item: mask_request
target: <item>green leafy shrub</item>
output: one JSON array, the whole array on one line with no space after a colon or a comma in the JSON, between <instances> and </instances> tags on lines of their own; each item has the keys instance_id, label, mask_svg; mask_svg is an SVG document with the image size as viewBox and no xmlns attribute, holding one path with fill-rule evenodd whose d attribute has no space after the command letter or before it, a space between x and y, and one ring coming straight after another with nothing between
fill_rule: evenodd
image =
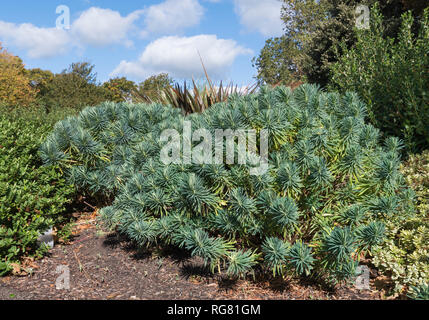
<instances>
[{"instance_id":1,"label":"green leafy shrub","mask_svg":"<svg viewBox=\"0 0 429 320\"><path fill-rule=\"evenodd\" d=\"M366 109L355 93L327 93L312 85L302 85L294 91L287 87L263 88L257 93L244 96L232 95L226 102L216 104L203 112L183 116L179 109L156 104L105 103L100 106L83 110L78 117L71 117L57 124L53 132L41 147L41 155L45 164L59 165L66 170L69 178L80 190L114 202L100 211L101 218L108 226L126 234L140 245L169 244L188 250L192 255L202 257L213 270L225 270L230 276L242 276L260 267L279 275L290 274L316 276L334 282L353 278L360 256L384 240L385 220L399 218L397 209L412 201L399 171L401 142L395 138L389 138L380 146L378 130L365 122ZM159 138L164 129L176 129L183 139L184 120L191 122L193 131L204 128L214 133L216 129L268 130L268 171L261 175L250 175L256 155L247 147L247 162L242 164L187 164L181 161L165 165L159 157L164 145ZM232 145L236 151L242 146L235 141ZM194 141L193 146L198 148L200 141Z\"/></svg>"},{"instance_id":2,"label":"green leafy shrub","mask_svg":"<svg viewBox=\"0 0 429 320\"><path fill-rule=\"evenodd\" d=\"M29 255L37 255L44 252L44 248L37 245L38 236L52 226L58 226L66 221L62 215L74 189L67 184L58 167L43 167L37 153L41 143L52 127L53 118L39 116L38 119L33 113L26 117L22 116L22 110L10 113L0 112L0 276L5 274L11 270L11 263L19 263L21 257Z\"/></svg>"},{"instance_id":3,"label":"green leafy shrub","mask_svg":"<svg viewBox=\"0 0 429 320\"><path fill-rule=\"evenodd\" d=\"M396 40L388 37L383 37L384 29L382 25L382 17L375 7L371 13L371 30L357 30L357 41L352 49L343 48L344 52L337 63L333 65L332 86L343 91L352 90L358 93L367 104L373 123L384 132L404 139L409 150L420 151L429 148L429 97L428 93L429 81L428 73L429 63L429 9L426 9L420 21L419 31L417 35L413 34L413 18L411 12L403 15L401 28Z\"/></svg>"},{"instance_id":4,"label":"green leafy shrub","mask_svg":"<svg viewBox=\"0 0 429 320\"><path fill-rule=\"evenodd\" d=\"M429 278L429 151L426 151L420 155L413 155L401 167L402 172L408 185L415 191L417 201L416 210L416 214L411 217L404 222L393 220L386 223L387 233L387 239L383 245L375 247L373 251L374 255L373 262L383 273L390 275L395 285L393 289L393 293L398 293L412 286L420 286L428 282Z\"/></svg>"}]
</instances>

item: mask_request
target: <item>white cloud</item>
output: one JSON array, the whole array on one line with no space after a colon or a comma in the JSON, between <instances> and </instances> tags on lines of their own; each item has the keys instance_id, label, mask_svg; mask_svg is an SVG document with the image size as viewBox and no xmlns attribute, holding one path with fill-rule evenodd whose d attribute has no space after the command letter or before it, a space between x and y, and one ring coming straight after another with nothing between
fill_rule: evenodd
<instances>
[{"instance_id":1,"label":"white cloud","mask_svg":"<svg viewBox=\"0 0 429 320\"><path fill-rule=\"evenodd\" d=\"M126 61L122 61L112 73L111 76L123 75L139 79L144 79L151 75L166 72L172 76L178 78L199 78L204 76L204 72L200 60L200 54L210 77L217 78L224 76L237 57L240 55L252 54L251 50L238 45L234 40L219 39L214 35L199 35L191 37L183 37L171 36L158 39L147 46L141 55L138 61L132 62Z\"/></svg>"},{"instance_id":2,"label":"white cloud","mask_svg":"<svg viewBox=\"0 0 429 320\"><path fill-rule=\"evenodd\" d=\"M91 7L80 15L72 24L70 30L66 30L54 28L40 28L29 23L17 24L0 21L0 39L8 45L13 45L21 49L26 50L29 58L50 58L68 53L71 48L79 46L82 47L88 46L99 47L114 44L122 44L128 46L132 44L128 37L129 31L134 27L134 23L143 12L141 11L136 11L123 18L119 12L108 9L104 9L95 7Z\"/></svg>"},{"instance_id":3,"label":"white cloud","mask_svg":"<svg viewBox=\"0 0 429 320\"><path fill-rule=\"evenodd\" d=\"M69 47L71 39L68 33L64 30L53 28L40 28L28 23L21 24L17 25L17 24L0 21L0 36L2 40L5 40L8 45L11 44L16 46L21 49L27 50L28 56L32 58L49 58L66 53Z\"/></svg>"},{"instance_id":4,"label":"white cloud","mask_svg":"<svg viewBox=\"0 0 429 320\"><path fill-rule=\"evenodd\" d=\"M136 11L123 18L119 12L108 9L104 9L95 7L91 7L91 8L83 12L78 19L73 22L71 29L72 34L82 43L93 46L104 46L119 43L129 45L130 41L127 39L127 35L133 24L139 17L142 12L140 11Z\"/></svg>"},{"instance_id":5,"label":"white cloud","mask_svg":"<svg viewBox=\"0 0 429 320\"><path fill-rule=\"evenodd\" d=\"M246 27L250 31L256 31L267 37L279 36L283 34L283 26L281 18L281 9L284 1L276 0L234 0L235 10L240 19L240 23Z\"/></svg>"},{"instance_id":6,"label":"white cloud","mask_svg":"<svg viewBox=\"0 0 429 320\"><path fill-rule=\"evenodd\" d=\"M151 34L178 34L186 28L199 24L204 14L204 9L197 0L167 0L157 5L153 5L144 10L144 17L145 28L142 32L142 36L145 37Z\"/></svg>"}]
</instances>

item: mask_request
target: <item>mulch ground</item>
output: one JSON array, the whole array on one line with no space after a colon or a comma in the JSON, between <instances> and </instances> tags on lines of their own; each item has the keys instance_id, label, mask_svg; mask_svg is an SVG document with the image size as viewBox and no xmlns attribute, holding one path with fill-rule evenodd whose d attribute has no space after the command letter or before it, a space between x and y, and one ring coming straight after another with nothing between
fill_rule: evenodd
<instances>
[{"instance_id":1,"label":"mulch ground","mask_svg":"<svg viewBox=\"0 0 429 320\"><path fill-rule=\"evenodd\" d=\"M259 300L354 299L383 299L381 290L358 290L353 287L340 286L331 291L316 284L297 280L265 279L231 281L216 275L212 275L204 266L201 260L189 257L186 253L167 249L161 251L153 250L139 250L126 239L116 234L107 234L97 228L94 215L85 215L79 219L75 227L73 240L68 244L57 244L47 256L40 260L27 263L26 270L21 276L11 276L0 279L0 299L5 300L172 300L187 300L191 299L206 300ZM59 275L56 268L63 265L70 269L70 289L57 289L56 282ZM380 282L380 278L376 279L372 270L371 288L375 288L375 283Z\"/></svg>"}]
</instances>

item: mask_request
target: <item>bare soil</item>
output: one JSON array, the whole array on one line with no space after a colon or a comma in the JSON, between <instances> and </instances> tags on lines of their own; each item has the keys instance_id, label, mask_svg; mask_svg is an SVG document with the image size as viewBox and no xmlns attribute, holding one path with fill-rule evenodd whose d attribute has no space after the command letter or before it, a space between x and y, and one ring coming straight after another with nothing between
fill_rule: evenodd
<instances>
[{"instance_id":1,"label":"bare soil","mask_svg":"<svg viewBox=\"0 0 429 320\"><path fill-rule=\"evenodd\" d=\"M74 230L73 240L67 244L57 244L46 257L37 261L28 261L23 265L24 270L17 271L21 276L14 275L0 279L0 299L5 300L178 300L296 300L316 299L369 300L384 298L381 290L358 290L351 286L339 286L333 290L325 288L319 284L295 279L285 280L277 278L252 279L233 281L218 275L212 275L200 259L190 257L187 253L171 248L160 250L140 250L125 238L114 233L105 233L97 228L94 214L84 214L78 221ZM60 275L57 271L57 266L66 265L70 271L70 289L57 289L56 282ZM383 279L377 276L377 272L371 269L371 288L377 288L379 283L384 283Z\"/></svg>"}]
</instances>

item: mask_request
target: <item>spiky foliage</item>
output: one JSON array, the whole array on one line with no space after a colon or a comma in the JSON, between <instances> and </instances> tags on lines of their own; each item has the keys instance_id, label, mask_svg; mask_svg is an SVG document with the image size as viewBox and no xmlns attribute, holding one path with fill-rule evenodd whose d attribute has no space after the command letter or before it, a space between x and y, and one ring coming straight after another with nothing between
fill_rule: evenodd
<instances>
[{"instance_id":1,"label":"spiky foliage","mask_svg":"<svg viewBox=\"0 0 429 320\"><path fill-rule=\"evenodd\" d=\"M254 90L254 87L250 87L244 90L244 92L232 84L225 86L221 83L217 88L209 81L207 85L199 86L193 80L191 88L185 81L182 87L179 83L165 88L160 92L160 96L156 99L163 103L172 105L173 107L181 109L185 114L200 113L211 107L213 105L217 103L226 102L229 96L235 94L242 94Z\"/></svg>"},{"instance_id":2,"label":"spiky foliage","mask_svg":"<svg viewBox=\"0 0 429 320\"><path fill-rule=\"evenodd\" d=\"M290 249L288 254L290 266L294 269L296 273L300 275L304 274L309 275L312 269L313 269L313 265L315 260L311 252L311 248L301 242L296 242Z\"/></svg>"},{"instance_id":3,"label":"spiky foliage","mask_svg":"<svg viewBox=\"0 0 429 320\"><path fill-rule=\"evenodd\" d=\"M396 207L407 197L402 178L398 170L400 141L388 139L384 146L378 144L378 131L365 122L366 109L355 94L326 93L313 85L304 85L293 91L285 87L263 88L257 93L244 96L232 95L226 102L216 104L201 113L184 116L179 109L156 104L107 103L85 110L77 117L66 119L58 124L41 149L42 160L47 164L59 164L81 191L106 196L113 201L112 205L101 210L101 216L108 226L126 234L140 245L169 244L189 250L191 254L202 257L212 270L225 270L230 276L243 276L259 265L270 270L275 276L290 274L310 276L319 275L326 279L343 280L353 277L361 252L369 250L383 241L385 219L400 218ZM252 175L250 170L258 164L260 148L241 143L219 142L217 146L224 150L232 149L236 157L234 161L224 156L222 164L207 163L203 164L189 163L187 153L180 145L180 160L167 165L160 161L160 153L165 144L159 139L164 129L177 129L181 144L189 142L195 152L202 142L186 136L184 120L191 122L193 130L204 128L214 135L217 129L252 130L259 134L247 136L252 141L259 143L262 128L268 131L268 169L260 175ZM247 154L245 163L236 164L240 148ZM214 157L217 148L203 149Z\"/></svg>"},{"instance_id":4,"label":"spiky foliage","mask_svg":"<svg viewBox=\"0 0 429 320\"><path fill-rule=\"evenodd\" d=\"M286 261L288 252L288 248L290 244L281 240L282 239L271 237L273 238L266 238L261 248L265 256L265 260L267 264L272 270L275 277L277 273L278 274L283 274L284 268Z\"/></svg>"},{"instance_id":5,"label":"spiky foliage","mask_svg":"<svg viewBox=\"0 0 429 320\"><path fill-rule=\"evenodd\" d=\"M215 86L208 74L202 60L201 61L202 67L205 73L206 79L205 84L201 85L197 84L193 78L191 87L185 81L183 86L178 83L173 85L171 79L162 79L163 75L159 76L164 83L156 89L157 92L154 96L153 92L144 93L144 86L134 91L134 102L149 103L160 103L170 105L175 108L181 109L184 114L200 113L205 111L213 105L217 103L227 102L230 96L237 95L242 95L252 93L256 90L257 84L252 85L242 89L232 83L225 86L220 82L219 86ZM151 88L150 78L148 84Z\"/></svg>"},{"instance_id":6,"label":"spiky foliage","mask_svg":"<svg viewBox=\"0 0 429 320\"><path fill-rule=\"evenodd\" d=\"M429 300L429 285L427 284L423 284L423 285L416 287L417 286L412 286L410 292L409 297L414 300Z\"/></svg>"}]
</instances>

